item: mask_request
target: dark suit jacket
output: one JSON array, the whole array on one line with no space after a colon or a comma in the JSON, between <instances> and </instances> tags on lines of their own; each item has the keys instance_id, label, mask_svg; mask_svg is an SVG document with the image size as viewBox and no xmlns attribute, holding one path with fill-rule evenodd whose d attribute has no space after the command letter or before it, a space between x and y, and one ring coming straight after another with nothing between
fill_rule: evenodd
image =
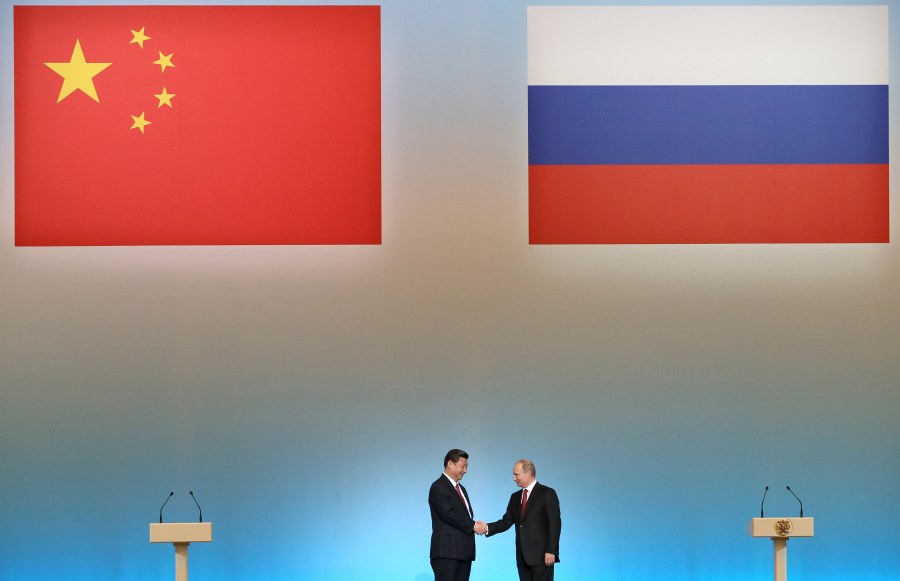
<instances>
[{"instance_id":1,"label":"dark suit jacket","mask_svg":"<svg viewBox=\"0 0 900 581\"><path fill-rule=\"evenodd\" d=\"M488 537L505 531L515 524L517 547L521 549L521 554L525 564L532 566L543 564L545 552L554 554L559 563L559 542L561 530L561 517L558 497L554 489L537 483L528 498L524 516L520 512L522 494L522 490L512 494L505 515L499 520L488 524Z\"/></svg>"},{"instance_id":2,"label":"dark suit jacket","mask_svg":"<svg viewBox=\"0 0 900 581\"><path fill-rule=\"evenodd\" d=\"M429 501L432 523L432 531L430 551L430 558L449 558L463 560L475 560L474 521L466 508L465 504L448 478L443 473L430 487L428 503ZM460 485L462 491L470 507L472 506L465 488Z\"/></svg>"}]
</instances>

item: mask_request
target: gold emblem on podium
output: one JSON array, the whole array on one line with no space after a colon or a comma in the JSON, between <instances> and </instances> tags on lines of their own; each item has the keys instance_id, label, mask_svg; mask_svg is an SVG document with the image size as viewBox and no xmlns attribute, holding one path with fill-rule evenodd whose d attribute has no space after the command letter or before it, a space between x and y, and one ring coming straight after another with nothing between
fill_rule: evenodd
<instances>
[{"instance_id":1,"label":"gold emblem on podium","mask_svg":"<svg viewBox=\"0 0 900 581\"><path fill-rule=\"evenodd\" d=\"M791 521L786 519L782 520L779 520L774 523L774 528L777 535L783 537L787 536L791 533L793 526Z\"/></svg>"}]
</instances>

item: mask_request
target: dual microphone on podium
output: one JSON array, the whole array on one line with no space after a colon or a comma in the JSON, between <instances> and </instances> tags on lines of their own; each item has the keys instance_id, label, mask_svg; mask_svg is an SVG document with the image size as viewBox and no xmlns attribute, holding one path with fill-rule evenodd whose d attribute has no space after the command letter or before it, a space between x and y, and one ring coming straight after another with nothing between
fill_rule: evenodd
<instances>
[{"instance_id":1,"label":"dual microphone on podium","mask_svg":"<svg viewBox=\"0 0 900 581\"><path fill-rule=\"evenodd\" d=\"M159 515L159 523L163 523L163 519L162 515L163 509L168 502L174 494L172 490L160 508ZM190 496L191 496L198 508L199 512L199 521L197 522L203 523L202 509L192 491L189 491Z\"/></svg>"},{"instance_id":2,"label":"dual microphone on podium","mask_svg":"<svg viewBox=\"0 0 900 581\"><path fill-rule=\"evenodd\" d=\"M766 486L760 506L760 517L751 519L748 528L748 533L753 537L768 537L773 541L774 573L774 581L787 581L787 541L792 538L801 537L814 537L814 518L804 518L803 504L799 497L793 491L790 486L786 486L786 490L800 503L800 518L786 517L764 518L764 503L770 486Z\"/></svg>"},{"instance_id":3,"label":"dual microphone on podium","mask_svg":"<svg viewBox=\"0 0 900 581\"><path fill-rule=\"evenodd\" d=\"M800 517L803 518L803 503L796 494L792 491L790 486L786 486L787 491L789 491L800 504ZM760 518L764 518L764 504L768 490L769 490L768 484L765 488L764 494L761 502L760 513Z\"/></svg>"},{"instance_id":4,"label":"dual microphone on podium","mask_svg":"<svg viewBox=\"0 0 900 581\"><path fill-rule=\"evenodd\" d=\"M206 542L212 542L212 523L203 523L202 509L193 492L188 492L199 509L199 523L163 523L163 509L174 494L175 491L171 491L160 508L159 515L159 523L149 523L149 543L170 543L174 546L175 554L175 581L188 581L188 548L191 543Z\"/></svg>"}]
</instances>

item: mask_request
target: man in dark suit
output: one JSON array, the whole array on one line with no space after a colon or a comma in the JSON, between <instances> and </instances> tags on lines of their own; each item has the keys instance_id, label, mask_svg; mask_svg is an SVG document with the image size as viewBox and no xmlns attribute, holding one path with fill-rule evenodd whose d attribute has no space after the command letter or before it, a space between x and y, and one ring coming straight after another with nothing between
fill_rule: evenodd
<instances>
[{"instance_id":1,"label":"man in dark suit","mask_svg":"<svg viewBox=\"0 0 900 581\"><path fill-rule=\"evenodd\" d=\"M472 562L475 558L475 533L484 534L484 524L474 522L473 513L466 490L458 483L467 472L468 454L462 450L453 449L446 454L444 460L444 472L430 487L428 503L430 507L432 526L430 558L436 581L468 581Z\"/></svg>"},{"instance_id":2,"label":"man in dark suit","mask_svg":"<svg viewBox=\"0 0 900 581\"><path fill-rule=\"evenodd\" d=\"M516 539L516 560L520 581L553 581L554 564L559 562L559 542L561 530L561 518L559 501L555 490L536 482L536 470L532 461L523 459L515 463L513 470L514 481L522 490L512 494L505 514L501 519L487 525L487 537L506 531L515 523Z\"/></svg>"}]
</instances>

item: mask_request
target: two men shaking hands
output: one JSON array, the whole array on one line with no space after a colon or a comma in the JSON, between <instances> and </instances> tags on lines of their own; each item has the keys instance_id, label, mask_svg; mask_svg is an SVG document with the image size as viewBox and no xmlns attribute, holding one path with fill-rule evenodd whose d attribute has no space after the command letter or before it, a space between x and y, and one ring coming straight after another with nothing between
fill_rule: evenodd
<instances>
[{"instance_id":1,"label":"two men shaking hands","mask_svg":"<svg viewBox=\"0 0 900 581\"><path fill-rule=\"evenodd\" d=\"M504 516L495 522L476 521L466 490L460 483L468 468L468 454L462 450L452 449L444 457L444 472L432 485L429 492L429 505L431 510L432 528L430 558L436 581L468 581L472 562L475 558L475 546L474 535L492 536L503 532L516 525L516 561L520 581L552 581L555 562L559 562L559 542L561 527L559 501L555 490L537 482L535 464L527 459L518 460L513 467L513 479L520 490L512 494Z\"/></svg>"}]
</instances>

